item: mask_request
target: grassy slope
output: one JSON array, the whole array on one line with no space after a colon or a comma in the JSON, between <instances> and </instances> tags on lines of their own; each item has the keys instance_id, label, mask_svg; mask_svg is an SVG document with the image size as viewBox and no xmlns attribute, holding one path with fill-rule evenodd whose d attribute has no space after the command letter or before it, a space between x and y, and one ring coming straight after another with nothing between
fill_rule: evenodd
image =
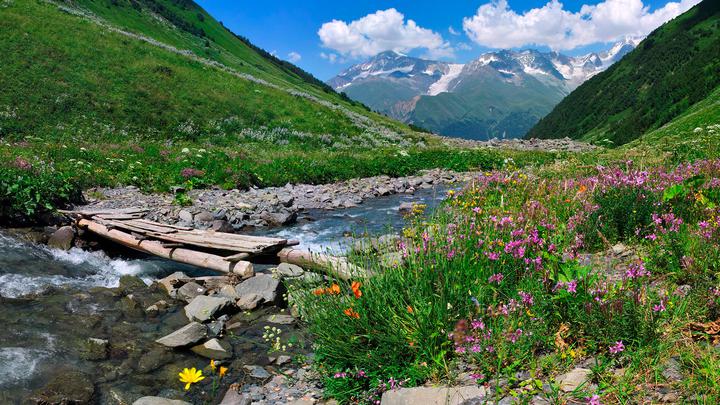
<instances>
[{"instance_id":1,"label":"grassy slope","mask_svg":"<svg viewBox=\"0 0 720 405\"><path fill-rule=\"evenodd\" d=\"M3 122L2 134L39 134L74 121L84 121L79 125L92 126L96 123L145 132L175 135L179 126L190 120L197 126L196 132L209 132L216 121L235 116L239 127L280 127L319 134L328 133L342 137L360 134L365 131L341 112L289 93L235 77L227 73L138 40L114 33L87 20L63 12L44 2L14 1L7 7L0 25L0 48L5 56L0 84L5 90L0 97L0 106L17 111L13 123ZM188 49L197 55L221 62L232 68L283 87L308 93L356 112L362 112L378 123L398 131L408 131L404 127L342 100L336 93L326 93L319 83L310 83L264 58L200 10L185 10L186 18L197 18L197 13L203 13L202 29L207 33L205 37L198 37L155 18L144 8L139 11L121 1L117 7L105 1L85 1L81 4L113 24L126 30L148 36L181 49ZM204 46L206 38L211 47Z\"/></svg>"},{"instance_id":2,"label":"grassy slope","mask_svg":"<svg viewBox=\"0 0 720 405\"><path fill-rule=\"evenodd\" d=\"M622 144L637 138L644 133L658 128L684 112L692 105L708 96L720 83L720 14L720 2L706 0L686 13L657 29L632 52L606 71L590 79L569 95L528 133L528 137L546 138L565 137L595 141L607 139L616 144Z\"/></svg>"}]
</instances>

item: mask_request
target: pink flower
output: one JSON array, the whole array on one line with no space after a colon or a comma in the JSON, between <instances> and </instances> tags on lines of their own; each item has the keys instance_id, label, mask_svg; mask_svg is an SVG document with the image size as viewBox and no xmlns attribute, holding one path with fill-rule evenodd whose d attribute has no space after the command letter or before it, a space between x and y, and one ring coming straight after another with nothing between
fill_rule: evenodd
<instances>
[{"instance_id":1,"label":"pink flower","mask_svg":"<svg viewBox=\"0 0 720 405\"><path fill-rule=\"evenodd\" d=\"M617 341L615 344L609 347L609 350L611 354L617 354L624 351L625 347L622 341Z\"/></svg>"},{"instance_id":2,"label":"pink flower","mask_svg":"<svg viewBox=\"0 0 720 405\"><path fill-rule=\"evenodd\" d=\"M529 293L523 292L525 291L519 291L518 294L521 298L523 304L527 306L532 306L534 302L533 296Z\"/></svg>"},{"instance_id":3,"label":"pink flower","mask_svg":"<svg viewBox=\"0 0 720 405\"><path fill-rule=\"evenodd\" d=\"M586 397L585 399L588 405L603 405L601 404L599 395L596 394L590 397Z\"/></svg>"},{"instance_id":4,"label":"pink flower","mask_svg":"<svg viewBox=\"0 0 720 405\"><path fill-rule=\"evenodd\" d=\"M489 283L495 283L500 284L504 278L504 275L501 273L497 273L492 275L491 275L488 280Z\"/></svg>"}]
</instances>

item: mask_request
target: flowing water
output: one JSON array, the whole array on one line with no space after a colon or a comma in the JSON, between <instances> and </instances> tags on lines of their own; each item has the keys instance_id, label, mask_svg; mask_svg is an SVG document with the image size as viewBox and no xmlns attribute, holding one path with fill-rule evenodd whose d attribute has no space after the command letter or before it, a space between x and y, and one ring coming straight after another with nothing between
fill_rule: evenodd
<instances>
[{"instance_id":1,"label":"flowing water","mask_svg":"<svg viewBox=\"0 0 720 405\"><path fill-rule=\"evenodd\" d=\"M25 403L51 380L58 379L60 385L73 385L80 381L62 381L68 370L80 370L95 387L94 402L103 404L121 403L143 395L178 395L177 371L183 367L205 367L206 361L188 351L168 351L152 341L188 323L180 305L171 306L167 313L154 317L147 316L143 309L160 300L170 301L159 288L147 287L152 281L176 271L182 271L191 276L209 275L204 270L164 260L125 254L111 257L102 252L88 252L74 248L67 253L24 242L0 234L0 366L3 376L0 380L0 404ZM345 249L348 234L382 234L399 228L405 223L397 208L404 201L417 201L434 208L445 194L444 190L419 190L414 196L396 195L367 201L359 207L334 211L311 211L303 214L298 224L291 227L257 231L262 234L300 240L303 246L316 251L328 248L336 252ZM242 365L267 363L267 346L262 338L265 315L280 310L276 308L267 308L248 314L238 314L231 321L241 325L233 330L231 341L236 355L227 382L242 379ZM87 355L87 338L107 339L110 343L109 353L99 360Z\"/></svg>"}]
</instances>

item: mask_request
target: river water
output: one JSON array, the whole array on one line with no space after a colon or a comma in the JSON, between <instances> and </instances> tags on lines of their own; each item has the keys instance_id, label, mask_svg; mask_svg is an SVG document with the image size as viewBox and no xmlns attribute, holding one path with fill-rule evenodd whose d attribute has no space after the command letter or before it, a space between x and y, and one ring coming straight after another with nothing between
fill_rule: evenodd
<instances>
[{"instance_id":1,"label":"river water","mask_svg":"<svg viewBox=\"0 0 720 405\"><path fill-rule=\"evenodd\" d=\"M192 276L209 275L204 270L159 259L125 254L111 257L102 252L88 252L74 248L66 253L31 244L0 234L0 342L0 404L27 403L27 399L46 384L69 370L81 370L95 386L94 402L99 403L119 403L143 395L178 394L177 371L183 367L204 367L204 360L190 352L164 350L152 341L188 323L180 305L154 318L147 317L142 309L159 300L168 300L162 291L144 286L178 270ZM411 201L426 204L430 210L441 201L447 190L420 190L413 195L396 195L369 200L357 207L334 211L309 211L301 214L298 224L290 227L256 231L261 234L301 240L301 247L317 250L343 251L349 240L348 233L375 235L398 230L406 223L398 210L401 203ZM261 317L279 309L267 308L235 319L243 326L234 331L233 344L236 354L228 381L244 377L240 373L244 364L261 364L267 357L267 345L263 342ZM111 349L106 359L89 359L84 350L88 338L108 339ZM121 286L122 276L137 276L140 280L125 278Z\"/></svg>"}]
</instances>

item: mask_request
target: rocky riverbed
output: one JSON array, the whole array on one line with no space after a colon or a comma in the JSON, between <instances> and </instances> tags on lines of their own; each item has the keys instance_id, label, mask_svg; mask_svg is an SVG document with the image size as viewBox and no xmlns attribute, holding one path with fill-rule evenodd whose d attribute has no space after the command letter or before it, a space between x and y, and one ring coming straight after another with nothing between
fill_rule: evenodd
<instances>
[{"instance_id":1,"label":"rocky riverbed","mask_svg":"<svg viewBox=\"0 0 720 405\"><path fill-rule=\"evenodd\" d=\"M191 226L202 229L212 228L219 231L229 231L247 228L290 225L296 222L299 212L316 209L337 210L356 207L369 199L399 194L412 195L420 190L427 190L444 185L461 184L471 180L477 173L460 173L442 170L430 170L415 176L392 178L385 176L358 179L323 185L290 185L260 189L236 190L207 189L203 190L176 190L176 192L184 192L193 204L187 207L180 207L175 202L175 196L171 194L147 194L134 187L91 189L86 192L87 205L76 208L84 210L140 207L148 209L147 218L159 222Z\"/></svg>"}]
</instances>

